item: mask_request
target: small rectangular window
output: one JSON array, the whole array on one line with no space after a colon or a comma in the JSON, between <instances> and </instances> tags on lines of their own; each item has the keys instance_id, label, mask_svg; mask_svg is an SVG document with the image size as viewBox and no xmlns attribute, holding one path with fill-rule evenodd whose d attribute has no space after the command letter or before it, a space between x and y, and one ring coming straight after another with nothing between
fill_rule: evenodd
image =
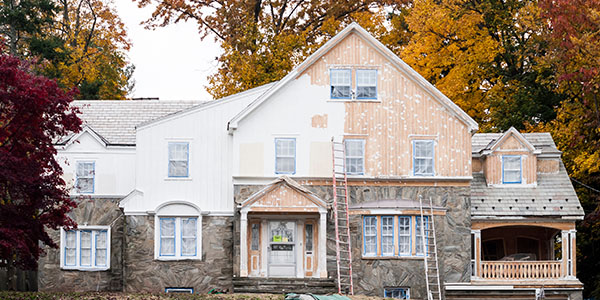
<instances>
[{"instance_id":1,"label":"small rectangular window","mask_svg":"<svg viewBox=\"0 0 600 300\"><path fill-rule=\"evenodd\" d=\"M181 235L181 256L195 256L196 254L197 236L196 238L197 232L197 223L196 225L197 219L195 218L182 218L181 221L182 232Z\"/></svg>"},{"instance_id":2,"label":"small rectangular window","mask_svg":"<svg viewBox=\"0 0 600 300\"><path fill-rule=\"evenodd\" d=\"M377 99L377 70L356 70L357 99Z\"/></svg>"},{"instance_id":3,"label":"small rectangular window","mask_svg":"<svg viewBox=\"0 0 600 300\"><path fill-rule=\"evenodd\" d=\"M94 162L77 162L76 171L76 189L78 193L94 193L95 164Z\"/></svg>"},{"instance_id":4,"label":"small rectangular window","mask_svg":"<svg viewBox=\"0 0 600 300\"><path fill-rule=\"evenodd\" d=\"M503 172L502 176L503 180L503 183L521 183L522 172L521 165L522 167L521 160L521 156L502 156L502 168Z\"/></svg>"},{"instance_id":5,"label":"small rectangular window","mask_svg":"<svg viewBox=\"0 0 600 300\"><path fill-rule=\"evenodd\" d=\"M175 256L175 218L160 218L160 256Z\"/></svg>"},{"instance_id":6,"label":"small rectangular window","mask_svg":"<svg viewBox=\"0 0 600 300\"><path fill-rule=\"evenodd\" d=\"M385 298L406 299L410 299L410 289L408 288L385 288L384 291L384 296Z\"/></svg>"},{"instance_id":7,"label":"small rectangular window","mask_svg":"<svg viewBox=\"0 0 600 300\"><path fill-rule=\"evenodd\" d=\"M296 148L296 140L293 138L275 138L276 150L276 167L275 174L295 174Z\"/></svg>"},{"instance_id":8,"label":"small rectangular window","mask_svg":"<svg viewBox=\"0 0 600 300\"><path fill-rule=\"evenodd\" d=\"M330 77L331 93L330 95L332 99L351 99L351 84L352 70L348 69L331 69L330 72Z\"/></svg>"},{"instance_id":9,"label":"small rectangular window","mask_svg":"<svg viewBox=\"0 0 600 300\"><path fill-rule=\"evenodd\" d=\"M434 140L413 140L413 174L416 176L434 176Z\"/></svg>"},{"instance_id":10,"label":"small rectangular window","mask_svg":"<svg viewBox=\"0 0 600 300\"><path fill-rule=\"evenodd\" d=\"M411 217L407 216L400 216L399 219L399 255L403 256L407 256L411 255Z\"/></svg>"},{"instance_id":11,"label":"small rectangular window","mask_svg":"<svg viewBox=\"0 0 600 300\"><path fill-rule=\"evenodd\" d=\"M394 216L381 216L381 252L382 256L394 256Z\"/></svg>"},{"instance_id":12,"label":"small rectangular window","mask_svg":"<svg viewBox=\"0 0 600 300\"><path fill-rule=\"evenodd\" d=\"M259 224L257 223L253 223L251 226L251 250L254 251L258 251L259 249Z\"/></svg>"},{"instance_id":13,"label":"small rectangular window","mask_svg":"<svg viewBox=\"0 0 600 300\"><path fill-rule=\"evenodd\" d=\"M377 256L377 217L364 217L364 226L363 230L364 242L364 256Z\"/></svg>"},{"instance_id":14,"label":"small rectangular window","mask_svg":"<svg viewBox=\"0 0 600 300\"><path fill-rule=\"evenodd\" d=\"M306 241L305 243L306 247L306 251L313 251L313 225L311 224L306 224L305 228L306 234Z\"/></svg>"},{"instance_id":15,"label":"small rectangular window","mask_svg":"<svg viewBox=\"0 0 600 300\"><path fill-rule=\"evenodd\" d=\"M193 288L174 287L167 287L169 288L165 288L165 293L174 293L189 294L193 294L194 292Z\"/></svg>"},{"instance_id":16,"label":"small rectangular window","mask_svg":"<svg viewBox=\"0 0 600 300\"><path fill-rule=\"evenodd\" d=\"M189 143L185 142L170 142L168 145L169 158L168 171L168 177L189 177Z\"/></svg>"},{"instance_id":17,"label":"small rectangular window","mask_svg":"<svg viewBox=\"0 0 600 300\"><path fill-rule=\"evenodd\" d=\"M429 235L427 231L429 226L428 217L424 217L424 227L422 232L421 225L421 218L422 217L418 216L414 218L416 218L415 231L416 240L415 238L416 248L416 254L419 255L423 255L423 231L425 234L425 243L427 246L428 242L428 237Z\"/></svg>"},{"instance_id":18,"label":"small rectangular window","mask_svg":"<svg viewBox=\"0 0 600 300\"><path fill-rule=\"evenodd\" d=\"M365 153L364 144L364 140L360 139L347 139L343 142L345 143L346 167L346 172L351 175L364 175L364 161Z\"/></svg>"}]
</instances>

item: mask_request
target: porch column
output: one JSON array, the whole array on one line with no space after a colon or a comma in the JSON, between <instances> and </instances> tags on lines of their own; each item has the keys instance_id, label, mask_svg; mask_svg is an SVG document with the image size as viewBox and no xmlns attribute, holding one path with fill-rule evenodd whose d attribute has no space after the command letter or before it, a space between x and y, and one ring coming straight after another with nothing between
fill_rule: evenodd
<instances>
[{"instance_id":1,"label":"porch column","mask_svg":"<svg viewBox=\"0 0 600 300\"><path fill-rule=\"evenodd\" d=\"M473 255L472 277L479 277L481 273L481 231L479 230L472 230L471 232L473 236L473 244L474 250L473 248L474 257Z\"/></svg>"},{"instance_id":2,"label":"porch column","mask_svg":"<svg viewBox=\"0 0 600 300\"><path fill-rule=\"evenodd\" d=\"M576 278L576 231L576 229L569 230L569 243L568 270L567 277L574 279Z\"/></svg>"},{"instance_id":3,"label":"porch column","mask_svg":"<svg viewBox=\"0 0 600 300\"><path fill-rule=\"evenodd\" d=\"M318 273L321 278L327 278L327 253L326 249L327 249L326 245L327 239L326 240L327 224L327 211L320 211L320 215L318 233L319 242L318 243Z\"/></svg>"},{"instance_id":4,"label":"porch column","mask_svg":"<svg viewBox=\"0 0 600 300\"><path fill-rule=\"evenodd\" d=\"M562 263L561 268L561 277L568 277L570 266L569 268L570 256L571 252L570 249L569 244L570 246L569 230L562 230L561 233L561 250L562 254L561 263Z\"/></svg>"},{"instance_id":5,"label":"porch column","mask_svg":"<svg viewBox=\"0 0 600 300\"><path fill-rule=\"evenodd\" d=\"M240 277L248 277L248 268L247 261L248 257L247 246L247 222L248 224L247 217L247 211L243 210L241 211L240 226Z\"/></svg>"}]
</instances>

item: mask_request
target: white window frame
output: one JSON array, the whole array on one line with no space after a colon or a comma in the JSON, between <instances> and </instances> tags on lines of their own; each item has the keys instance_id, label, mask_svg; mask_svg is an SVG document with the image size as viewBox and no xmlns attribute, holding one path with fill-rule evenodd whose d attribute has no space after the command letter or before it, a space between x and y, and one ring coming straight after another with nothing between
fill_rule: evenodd
<instances>
[{"instance_id":1,"label":"white window frame","mask_svg":"<svg viewBox=\"0 0 600 300\"><path fill-rule=\"evenodd\" d=\"M518 155L503 155L501 159L502 161L502 184L522 184L523 180L523 165L522 156ZM505 159L509 159L510 158L518 158L519 160L519 168L517 169L508 169L506 168ZM510 172L519 171L519 181L510 181L510 182L505 180L505 172L508 171L512 171Z\"/></svg>"},{"instance_id":2,"label":"white window frame","mask_svg":"<svg viewBox=\"0 0 600 300\"><path fill-rule=\"evenodd\" d=\"M192 288L174 287L169 287L165 288L165 293L173 293L188 294L192 294L194 293L194 289Z\"/></svg>"},{"instance_id":3,"label":"white window frame","mask_svg":"<svg viewBox=\"0 0 600 300\"><path fill-rule=\"evenodd\" d=\"M370 100L377 99L378 97L378 74L377 69L357 69L356 72L356 99L361 100ZM359 84L359 74L362 73L375 73L375 82L373 83L366 83ZM359 88L362 87L375 87L375 96L373 97L360 97L359 94Z\"/></svg>"},{"instance_id":4,"label":"white window frame","mask_svg":"<svg viewBox=\"0 0 600 300\"><path fill-rule=\"evenodd\" d=\"M352 69L348 68L333 68L335 69L330 69L330 98L333 99L352 99ZM333 79L335 73L343 73L348 74L349 72L348 85L334 85ZM347 87L349 88L349 93L348 97L334 97L333 94L333 88L334 86Z\"/></svg>"},{"instance_id":5,"label":"white window frame","mask_svg":"<svg viewBox=\"0 0 600 300\"><path fill-rule=\"evenodd\" d=\"M344 142L345 152L346 160L345 158L345 163L346 173L349 175L364 175L365 173L365 140L363 139L345 139ZM349 142L352 143L360 143L361 149L361 155L354 156L350 155L348 155L348 148ZM352 159L360 159L362 162L362 169L355 172L350 172L349 169L350 169L349 162Z\"/></svg>"},{"instance_id":6,"label":"white window frame","mask_svg":"<svg viewBox=\"0 0 600 300\"><path fill-rule=\"evenodd\" d=\"M435 141L433 140L428 140L422 139L424 140L413 140L413 176L435 176ZM418 160L429 160L431 161L432 171L431 173L417 173L416 162ZM416 152L417 147L418 146L416 145L421 143L430 143L431 147L431 157L425 156L418 156Z\"/></svg>"},{"instance_id":7,"label":"white window frame","mask_svg":"<svg viewBox=\"0 0 600 300\"><path fill-rule=\"evenodd\" d=\"M75 170L75 184L74 189L76 194L94 194L95 192L95 176L96 170L95 165L95 161L85 160L78 160L80 161L76 161ZM81 164L91 164L92 166L92 172L91 176L79 176L78 172L80 163ZM79 180L81 179L92 179L91 191L81 191L79 188Z\"/></svg>"},{"instance_id":8,"label":"white window frame","mask_svg":"<svg viewBox=\"0 0 600 300\"><path fill-rule=\"evenodd\" d=\"M166 261L173 260L202 260L202 219L201 215L155 215L155 245L154 258L157 260L162 260ZM196 250L195 255L183 255L181 247L183 236L182 225L183 219L196 218ZM173 255L161 253L161 244L162 240L161 238L162 232L161 234L160 219L175 219L174 238L174 248L175 252Z\"/></svg>"},{"instance_id":9,"label":"white window frame","mask_svg":"<svg viewBox=\"0 0 600 300\"><path fill-rule=\"evenodd\" d=\"M191 146L189 141L170 141L168 142L167 151L168 160L167 169L167 177L172 179L183 178L189 178L190 176L190 156ZM175 146L176 145L186 145L187 147L187 155L185 160L179 159L173 159L171 156L171 146ZM184 161L187 163L186 174L184 175L171 175L171 161Z\"/></svg>"},{"instance_id":10,"label":"white window frame","mask_svg":"<svg viewBox=\"0 0 600 300\"><path fill-rule=\"evenodd\" d=\"M383 215L380 217L381 223L380 221L381 233L380 245L381 249L381 256L387 257L386 256L390 257L395 255L395 246L396 242L395 231L396 233L395 226L395 220L397 217L392 215L392 216ZM391 236L391 245L392 249L390 254L390 252L384 252L384 237L390 238ZM391 233L385 234L384 230L384 226L391 228ZM384 225L384 218L386 219L390 219L391 217L391 226L390 224Z\"/></svg>"},{"instance_id":11,"label":"white window frame","mask_svg":"<svg viewBox=\"0 0 600 300\"><path fill-rule=\"evenodd\" d=\"M362 257L368 259L412 258L423 258L423 253L417 252L417 248L422 246L423 241L421 239L420 228L417 228L417 222L421 217L417 215L391 214L377 214L373 215L363 215L362 225L363 243ZM383 244L383 237L384 233L383 226L383 219L393 217L393 242L394 248L393 253L384 253ZM375 229L375 253L367 252L367 220L374 219ZM408 252L402 251L401 244L402 238L408 238ZM402 225L400 220L408 220L408 232L403 232L399 229ZM431 221L429 216L425 216L426 220L426 229L428 229ZM425 231L426 239L426 243L428 243L429 233Z\"/></svg>"},{"instance_id":12,"label":"white window frame","mask_svg":"<svg viewBox=\"0 0 600 300\"><path fill-rule=\"evenodd\" d=\"M378 236L377 231L377 216L364 216L363 219L363 256L368 257L376 257L377 255ZM374 244L375 252L367 252L367 220L374 220L375 224L369 224L369 226L372 226L372 230L374 230L374 237L375 237ZM373 236L372 234L369 234L369 236Z\"/></svg>"},{"instance_id":13,"label":"white window frame","mask_svg":"<svg viewBox=\"0 0 600 300\"><path fill-rule=\"evenodd\" d=\"M275 174L290 174L292 175L296 173L296 161L297 145L296 138L275 138ZM278 152L278 143L281 142L293 142L293 147L294 153L291 155L283 155L279 153ZM277 162L278 158L289 158L293 159L294 163L293 164L293 170L285 170L279 171L278 168L278 164Z\"/></svg>"},{"instance_id":14,"label":"white window frame","mask_svg":"<svg viewBox=\"0 0 600 300\"><path fill-rule=\"evenodd\" d=\"M412 254L412 216L398 216L398 255L401 256L411 256ZM401 226L405 226L399 221L404 219L408 219L408 234L403 233L403 231L399 229ZM405 238L408 237L408 252L403 252L401 246L402 238Z\"/></svg>"},{"instance_id":15,"label":"white window frame","mask_svg":"<svg viewBox=\"0 0 600 300\"><path fill-rule=\"evenodd\" d=\"M61 269L68 270L97 271L104 271L110 269L111 247L111 231L110 226L90 226L80 225L76 230L70 230L76 233L76 241L75 252L76 261L75 265L66 265L66 239L67 231L61 227L60 231L60 265ZM90 265L88 266L81 265L81 241L80 239L82 231L91 231L91 245L90 243L91 250ZM96 265L96 249L97 235L102 232L105 232L106 236L106 265L102 266Z\"/></svg>"},{"instance_id":16,"label":"white window frame","mask_svg":"<svg viewBox=\"0 0 600 300\"><path fill-rule=\"evenodd\" d=\"M389 288L384 288L384 298L407 299L410 299L410 288L406 287L387 287ZM401 298L400 295L401 295L401 291L404 291L406 296ZM398 297L395 297L393 293L398 292ZM392 294L389 296L387 295Z\"/></svg>"}]
</instances>

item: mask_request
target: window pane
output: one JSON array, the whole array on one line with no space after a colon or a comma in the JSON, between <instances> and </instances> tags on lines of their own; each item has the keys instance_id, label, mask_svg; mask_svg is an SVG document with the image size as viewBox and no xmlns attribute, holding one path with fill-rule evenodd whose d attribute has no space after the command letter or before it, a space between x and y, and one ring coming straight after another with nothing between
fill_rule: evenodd
<instances>
[{"instance_id":1,"label":"window pane","mask_svg":"<svg viewBox=\"0 0 600 300\"><path fill-rule=\"evenodd\" d=\"M350 94L351 90L350 86L331 86L331 97L334 98L350 98Z\"/></svg>"},{"instance_id":2,"label":"window pane","mask_svg":"<svg viewBox=\"0 0 600 300\"><path fill-rule=\"evenodd\" d=\"M107 250L105 249L99 249L97 250L96 251L96 263L95 261L96 266L106 266L106 260Z\"/></svg>"},{"instance_id":3,"label":"window pane","mask_svg":"<svg viewBox=\"0 0 600 300\"><path fill-rule=\"evenodd\" d=\"M175 253L175 249L174 238L161 238L160 253L160 255L174 255Z\"/></svg>"},{"instance_id":4,"label":"window pane","mask_svg":"<svg viewBox=\"0 0 600 300\"><path fill-rule=\"evenodd\" d=\"M87 231L82 231L80 233L80 237L81 241L80 241L82 249L83 248L91 248L91 232Z\"/></svg>"},{"instance_id":5,"label":"window pane","mask_svg":"<svg viewBox=\"0 0 600 300\"><path fill-rule=\"evenodd\" d=\"M251 249L251 250L256 251L260 250L259 249L259 224L255 223L251 225Z\"/></svg>"},{"instance_id":6,"label":"window pane","mask_svg":"<svg viewBox=\"0 0 600 300\"><path fill-rule=\"evenodd\" d=\"M170 161L169 164L169 176L172 177L186 177L187 175L188 166L188 162L186 161Z\"/></svg>"},{"instance_id":7,"label":"window pane","mask_svg":"<svg viewBox=\"0 0 600 300\"><path fill-rule=\"evenodd\" d=\"M182 236L187 237L195 237L197 232L196 227L196 218L188 218L186 219L182 219Z\"/></svg>"},{"instance_id":8,"label":"window pane","mask_svg":"<svg viewBox=\"0 0 600 300\"><path fill-rule=\"evenodd\" d=\"M277 158L276 161L276 172L279 173L294 173L295 171L294 165L295 163L294 158Z\"/></svg>"},{"instance_id":9,"label":"window pane","mask_svg":"<svg viewBox=\"0 0 600 300\"><path fill-rule=\"evenodd\" d=\"M503 157L504 167L507 170L519 170L521 167L521 162L520 157L505 157L507 156Z\"/></svg>"},{"instance_id":10,"label":"window pane","mask_svg":"<svg viewBox=\"0 0 600 300\"><path fill-rule=\"evenodd\" d=\"M107 232L105 231L99 231L101 232L97 232L96 239L96 249L104 249L106 248L106 244Z\"/></svg>"},{"instance_id":11,"label":"window pane","mask_svg":"<svg viewBox=\"0 0 600 300\"><path fill-rule=\"evenodd\" d=\"M411 242L410 217L399 217L399 253L402 255L410 255L411 253L410 244Z\"/></svg>"},{"instance_id":12,"label":"window pane","mask_svg":"<svg viewBox=\"0 0 600 300\"><path fill-rule=\"evenodd\" d=\"M394 217L381 217L382 226L381 231L382 238L381 247L382 255L394 255Z\"/></svg>"},{"instance_id":13,"label":"window pane","mask_svg":"<svg viewBox=\"0 0 600 300\"><path fill-rule=\"evenodd\" d=\"M306 241L305 243L306 247L306 251L313 251L313 225L311 224L307 224L305 229L306 233Z\"/></svg>"},{"instance_id":14,"label":"window pane","mask_svg":"<svg viewBox=\"0 0 600 300\"><path fill-rule=\"evenodd\" d=\"M196 255L196 239L195 237L193 238L182 238L181 252L182 255L187 256Z\"/></svg>"},{"instance_id":15,"label":"window pane","mask_svg":"<svg viewBox=\"0 0 600 300\"><path fill-rule=\"evenodd\" d=\"M175 220L171 218L161 218L160 221L160 235L163 237L174 237L175 229Z\"/></svg>"},{"instance_id":16,"label":"window pane","mask_svg":"<svg viewBox=\"0 0 600 300\"><path fill-rule=\"evenodd\" d=\"M66 231L66 247L69 248L75 248L76 246L76 231Z\"/></svg>"},{"instance_id":17,"label":"window pane","mask_svg":"<svg viewBox=\"0 0 600 300\"><path fill-rule=\"evenodd\" d=\"M377 98L376 87L359 87L361 86L357 87L357 98Z\"/></svg>"},{"instance_id":18,"label":"window pane","mask_svg":"<svg viewBox=\"0 0 600 300\"><path fill-rule=\"evenodd\" d=\"M65 265L74 266L76 263L76 250L74 249L67 249L65 255Z\"/></svg>"},{"instance_id":19,"label":"window pane","mask_svg":"<svg viewBox=\"0 0 600 300\"><path fill-rule=\"evenodd\" d=\"M364 222L364 233L365 251L365 255L376 255L377 245L377 221L376 217L365 217Z\"/></svg>"},{"instance_id":20,"label":"window pane","mask_svg":"<svg viewBox=\"0 0 600 300\"><path fill-rule=\"evenodd\" d=\"M520 182L521 180L521 174L520 170L516 171L509 171L505 170L504 173L504 182Z\"/></svg>"},{"instance_id":21,"label":"window pane","mask_svg":"<svg viewBox=\"0 0 600 300\"><path fill-rule=\"evenodd\" d=\"M80 252L81 254L81 265L84 266L90 266L91 264L91 249L88 248L88 249L81 248Z\"/></svg>"},{"instance_id":22,"label":"window pane","mask_svg":"<svg viewBox=\"0 0 600 300\"><path fill-rule=\"evenodd\" d=\"M416 228L415 226L416 234L416 253L419 254L423 254L423 236L421 230L421 217L416 217ZM427 230L428 228L428 217L424 217L424 226L423 230ZM427 238L429 234L425 231L425 244L429 243L428 242Z\"/></svg>"}]
</instances>

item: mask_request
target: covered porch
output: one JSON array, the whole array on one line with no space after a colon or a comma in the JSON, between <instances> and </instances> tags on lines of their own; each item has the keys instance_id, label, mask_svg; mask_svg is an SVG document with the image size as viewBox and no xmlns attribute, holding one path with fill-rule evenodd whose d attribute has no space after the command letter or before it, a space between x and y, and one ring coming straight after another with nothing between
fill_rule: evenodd
<instances>
[{"instance_id":1,"label":"covered porch","mask_svg":"<svg viewBox=\"0 0 600 300\"><path fill-rule=\"evenodd\" d=\"M516 221L514 222L473 222L472 229L472 282L486 283L517 282L521 284L532 283L559 283L578 282L576 276L575 249L576 234L574 222L543 222L539 221L533 222Z\"/></svg>"},{"instance_id":2,"label":"covered porch","mask_svg":"<svg viewBox=\"0 0 600 300\"><path fill-rule=\"evenodd\" d=\"M284 176L274 181L258 192L252 195L238 206L240 213L240 277L285 278L327 278L326 261L326 228L327 206L325 202L290 178Z\"/></svg>"}]
</instances>

